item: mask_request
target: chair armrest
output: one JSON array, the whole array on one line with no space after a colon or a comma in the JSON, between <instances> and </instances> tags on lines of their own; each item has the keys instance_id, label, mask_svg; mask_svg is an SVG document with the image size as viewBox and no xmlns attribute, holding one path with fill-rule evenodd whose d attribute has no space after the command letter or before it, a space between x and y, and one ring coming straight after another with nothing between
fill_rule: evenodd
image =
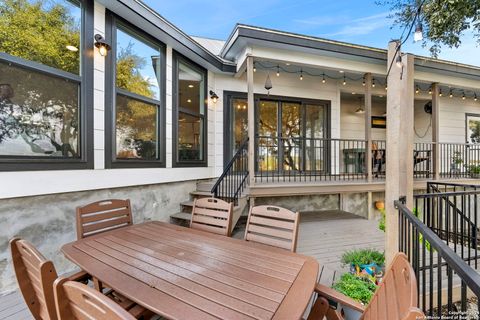
<instances>
[{"instance_id":1,"label":"chair armrest","mask_svg":"<svg viewBox=\"0 0 480 320\"><path fill-rule=\"evenodd\" d=\"M88 281L91 277L89 274L84 271L79 271L77 272L72 274L68 276L68 280L72 281L81 282Z\"/></svg>"},{"instance_id":2,"label":"chair armrest","mask_svg":"<svg viewBox=\"0 0 480 320\"><path fill-rule=\"evenodd\" d=\"M318 295L323 297L329 300L342 304L343 306L347 306L363 313L365 310L365 306L358 302L329 287L317 283L315 287L315 291Z\"/></svg>"}]
</instances>

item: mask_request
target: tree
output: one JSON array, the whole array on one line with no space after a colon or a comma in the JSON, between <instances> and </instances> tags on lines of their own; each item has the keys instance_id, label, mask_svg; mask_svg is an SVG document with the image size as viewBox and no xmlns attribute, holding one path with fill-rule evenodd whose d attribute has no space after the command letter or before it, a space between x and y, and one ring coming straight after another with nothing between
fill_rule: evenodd
<instances>
[{"instance_id":1,"label":"tree","mask_svg":"<svg viewBox=\"0 0 480 320\"><path fill-rule=\"evenodd\" d=\"M480 0L388 0L378 2L383 5L388 5L394 13L392 15L395 19L393 23L407 30L414 21L418 12L418 20L422 23L424 34L423 46L428 46L433 57L437 57L441 49L442 45L452 48L458 48L461 44L462 35L469 30L473 31L475 37L480 45ZM421 10L417 10L422 3Z\"/></svg>"}]
</instances>

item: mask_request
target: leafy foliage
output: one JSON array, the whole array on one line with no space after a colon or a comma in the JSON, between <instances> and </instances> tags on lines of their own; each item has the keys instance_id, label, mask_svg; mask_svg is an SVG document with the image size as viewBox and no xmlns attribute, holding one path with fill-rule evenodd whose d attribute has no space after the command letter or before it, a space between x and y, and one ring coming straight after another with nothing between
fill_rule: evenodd
<instances>
[{"instance_id":1,"label":"leafy foliage","mask_svg":"<svg viewBox=\"0 0 480 320\"><path fill-rule=\"evenodd\" d=\"M357 249L355 250L347 251L342 255L341 262L346 265L354 264L355 265L364 265L374 263L380 266L384 265L385 259L384 253L378 251L373 249Z\"/></svg>"},{"instance_id":2,"label":"leafy foliage","mask_svg":"<svg viewBox=\"0 0 480 320\"><path fill-rule=\"evenodd\" d=\"M419 15L419 18L423 25L424 33L424 37L423 46L430 46L430 51L433 57L437 57L441 49L442 44L452 49L461 46L461 37L467 30L472 30L480 44L480 0L425 0ZM394 24L406 28L411 25L415 17L419 4L423 1L415 0L382 0L377 3L389 6L393 12L392 17L395 17Z\"/></svg>"},{"instance_id":3,"label":"leafy foliage","mask_svg":"<svg viewBox=\"0 0 480 320\"><path fill-rule=\"evenodd\" d=\"M334 289L347 296L364 304L368 304L372 297L376 289L376 285L369 281L361 278L349 273L346 273L341 276L340 280L336 282L333 286Z\"/></svg>"}]
</instances>

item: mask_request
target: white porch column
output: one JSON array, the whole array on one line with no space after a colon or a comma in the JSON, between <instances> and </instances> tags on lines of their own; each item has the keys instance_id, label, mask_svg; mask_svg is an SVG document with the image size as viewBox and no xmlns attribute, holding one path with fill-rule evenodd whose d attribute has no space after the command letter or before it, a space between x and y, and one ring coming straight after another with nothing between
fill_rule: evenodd
<instances>
[{"instance_id":1,"label":"white porch column","mask_svg":"<svg viewBox=\"0 0 480 320\"><path fill-rule=\"evenodd\" d=\"M433 142L432 149L433 162L434 176L434 180L439 180L440 176L440 145L438 145L439 141L439 112L440 114L439 105L439 87L438 83L433 83L432 86L432 144Z\"/></svg>"},{"instance_id":2,"label":"white porch column","mask_svg":"<svg viewBox=\"0 0 480 320\"><path fill-rule=\"evenodd\" d=\"M247 56L247 73L248 111L248 135L249 139L248 150L248 164L249 178L250 186L254 186L255 178L255 141L254 134L255 122L254 89L254 81L253 60L253 56Z\"/></svg>"},{"instance_id":3,"label":"white porch column","mask_svg":"<svg viewBox=\"0 0 480 320\"><path fill-rule=\"evenodd\" d=\"M402 56L403 67L399 68L396 64L397 58L402 53L396 47L400 44L396 41L390 41L388 48L388 62L387 67L392 66L388 77L387 112L387 132L386 155L386 254L387 265L391 262L395 253L398 252L398 213L394 206L394 201L402 197L406 198L408 207L412 209L413 199L413 148L414 132L413 128L414 108L414 58L411 54Z\"/></svg>"}]
</instances>

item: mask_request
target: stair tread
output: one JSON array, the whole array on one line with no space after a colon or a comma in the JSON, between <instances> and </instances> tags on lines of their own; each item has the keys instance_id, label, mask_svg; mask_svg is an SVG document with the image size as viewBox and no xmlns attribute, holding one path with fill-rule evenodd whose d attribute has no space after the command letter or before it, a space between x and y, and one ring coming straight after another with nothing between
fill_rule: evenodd
<instances>
[{"instance_id":1,"label":"stair tread","mask_svg":"<svg viewBox=\"0 0 480 320\"><path fill-rule=\"evenodd\" d=\"M212 196L213 194L211 192L203 191L194 191L189 194L193 195L208 196Z\"/></svg>"},{"instance_id":2,"label":"stair tread","mask_svg":"<svg viewBox=\"0 0 480 320\"><path fill-rule=\"evenodd\" d=\"M189 200L190 201L186 201L179 203L183 206L188 206L193 207L193 201Z\"/></svg>"}]
</instances>

